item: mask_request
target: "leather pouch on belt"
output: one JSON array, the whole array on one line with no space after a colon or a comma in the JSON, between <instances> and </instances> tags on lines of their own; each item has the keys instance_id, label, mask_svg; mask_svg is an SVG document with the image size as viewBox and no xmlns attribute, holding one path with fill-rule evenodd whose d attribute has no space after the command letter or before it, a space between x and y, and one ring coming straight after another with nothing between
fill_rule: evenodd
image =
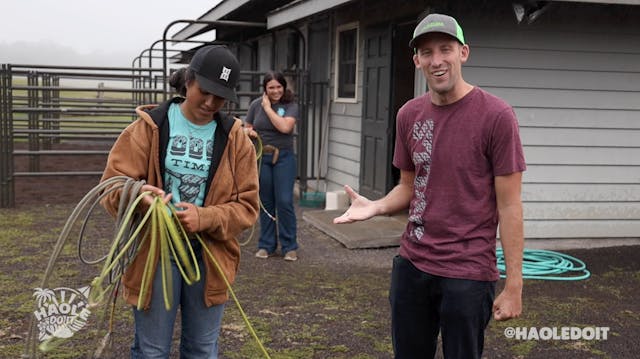
<instances>
[{"instance_id":1,"label":"leather pouch on belt","mask_svg":"<svg viewBox=\"0 0 640 359\"><path fill-rule=\"evenodd\" d=\"M279 150L277 147L270 145L265 145L263 148L263 153L268 154L272 154L272 164L274 164L277 162L279 154Z\"/></svg>"}]
</instances>

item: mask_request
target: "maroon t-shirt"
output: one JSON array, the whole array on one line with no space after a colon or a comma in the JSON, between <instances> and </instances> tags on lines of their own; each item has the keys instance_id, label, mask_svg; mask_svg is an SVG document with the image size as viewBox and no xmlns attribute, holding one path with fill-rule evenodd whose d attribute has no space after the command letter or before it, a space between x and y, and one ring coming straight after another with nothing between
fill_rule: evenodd
<instances>
[{"instance_id":1,"label":"maroon t-shirt","mask_svg":"<svg viewBox=\"0 0 640 359\"><path fill-rule=\"evenodd\" d=\"M499 98L476 87L464 97L453 104L438 106L431 102L429 93L409 101L398 112L395 150L393 164L400 170L415 171L414 194L410 204L409 221L401 240L400 255L408 259L420 270L438 276L486 281L493 281L499 278L496 262L495 251L498 220L494 177L524 171L526 167L516 118L512 108Z\"/></svg>"}]
</instances>

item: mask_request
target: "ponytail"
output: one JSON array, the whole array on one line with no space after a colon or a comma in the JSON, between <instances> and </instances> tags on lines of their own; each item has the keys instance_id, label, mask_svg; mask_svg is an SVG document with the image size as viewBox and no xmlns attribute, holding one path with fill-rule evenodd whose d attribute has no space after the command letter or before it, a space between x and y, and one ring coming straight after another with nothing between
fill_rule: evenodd
<instances>
[{"instance_id":1,"label":"ponytail","mask_svg":"<svg viewBox=\"0 0 640 359\"><path fill-rule=\"evenodd\" d=\"M172 73L169 79L169 85L174 88L179 95L186 97L186 90L187 84L195 79L195 75L192 70L187 67L183 67Z\"/></svg>"}]
</instances>

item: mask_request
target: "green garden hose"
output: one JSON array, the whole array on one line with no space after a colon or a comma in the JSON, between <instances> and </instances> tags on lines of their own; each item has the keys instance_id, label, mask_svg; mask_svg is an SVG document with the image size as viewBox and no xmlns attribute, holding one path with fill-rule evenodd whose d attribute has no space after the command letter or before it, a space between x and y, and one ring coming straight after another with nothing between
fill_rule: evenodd
<instances>
[{"instance_id":1,"label":"green garden hose","mask_svg":"<svg viewBox=\"0 0 640 359\"><path fill-rule=\"evenodd\" d=\"M586 268L586 264L581 260L566 254L548 250L544 250L524 249L522 275L524 279L533 279L563 281L572 281L583 280L589 278L591 274ZM496 249L497 265L501 278L506 278L506 267L502 248Z\"/></svg>"}]
</instances>

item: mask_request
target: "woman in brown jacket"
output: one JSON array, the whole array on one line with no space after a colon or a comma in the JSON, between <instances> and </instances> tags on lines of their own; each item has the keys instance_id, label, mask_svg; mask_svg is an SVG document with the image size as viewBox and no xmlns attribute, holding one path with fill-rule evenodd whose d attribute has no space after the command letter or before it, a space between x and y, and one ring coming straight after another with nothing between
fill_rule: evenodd
<instances>
[{"instance_id":1,"label":"woman in brown jacket","mask_svg":"<svg viewBox=\"0 0 640 359\"><path fill-rule=\"evenodd\" d=\"M171 99L159 105L142 106L136 109L139 118L122 132L111 150L102 180L117 176L126 176L147 182L142 189L173 203L178 210L177 217L188 233L199 233L224 272L229 282L233 284L239 261L240 251L236 236L256 222L259 210L258 193L258 180L255 151L250 139L243 133L240 121L220 112L226 100L237 101L235 90L240 68L237 60L227 48L222 46L205 46L197 51L188 68L175 72L170 81L182 96ZM168 358L178 305L181 309L182 330L180 352L184 358L216 358L218 337L225 303L228 298L226 285L213 264L207 257L197 240L191 240L202 274L201 280L191 285L184 282L172 259L173 293L172 307L168 312L164 306L160 270L156 270L151 288L142 300L145 308L134 308L135 336L131 351L131 358ZM141 288L143 269L148 256L153 254L157 269L158 253L149 253L149 241L144 241L139 251L123 275L124 297L129 304L136 305ZM115 192L103 200L104 207L113 215L117 214L120 192ZM144 199L143 206L151 203L151 195Z\"/></svg>"}]
</instances>

